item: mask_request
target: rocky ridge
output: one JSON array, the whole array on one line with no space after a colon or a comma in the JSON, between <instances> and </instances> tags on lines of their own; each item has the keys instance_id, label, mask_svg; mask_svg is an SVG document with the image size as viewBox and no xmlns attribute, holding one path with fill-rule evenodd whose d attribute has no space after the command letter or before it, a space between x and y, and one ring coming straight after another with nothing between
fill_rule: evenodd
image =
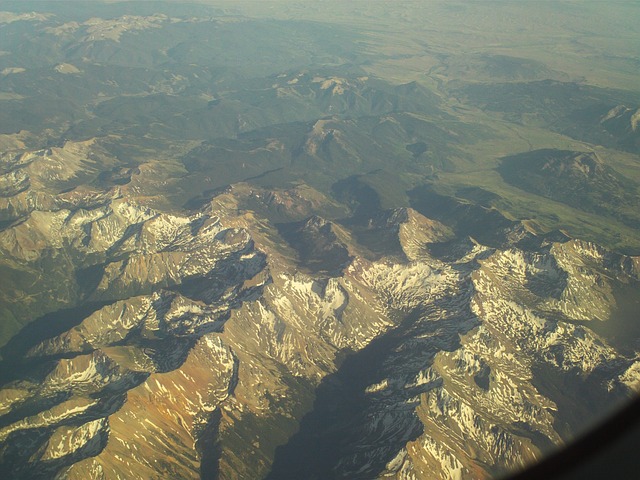
<instances>
[{"instance_id":1,"label":"rocky ridge","mask_svg":"<svg viewBox=\"0 0 640 480\"><path fill-rule=\"evenodd\" d=\"M36 269L43 258L64 252L71 258L94 259L93 285L85 298L102 304L68 329L32 344L10 344L3 349L35 368L4 382L0 436L4 471L17 478L129 478L133 475L198 478L214 474L224 478L374 478L381 475L399 478L478 478L506 473L529 463L583 429L574 412L602 413L627 398L637 382L636 358L622 354L589 328L589 322L607 322L615 313L618 282L638 287L639 259L612 254L599 246L578 240L542 242L537 250L515 245L499 249L463 239L453 246L447 229L410 209L394 211L370 224L396 235L407 256L368 260L344 228L313 215L286 232L241 208L248 192L223 192L193 216L170 215L120 199L90 210L34 211L25 221L2 231L3 255ZM304 247L317 240L349 253L333 271L305 270ZM300 462L300 453L332 444L325 454ZM441 259L431 253L444 240L451 254ZM575 384L575 393L559 391L561 383Z\"/></svg>"}]
</instances>

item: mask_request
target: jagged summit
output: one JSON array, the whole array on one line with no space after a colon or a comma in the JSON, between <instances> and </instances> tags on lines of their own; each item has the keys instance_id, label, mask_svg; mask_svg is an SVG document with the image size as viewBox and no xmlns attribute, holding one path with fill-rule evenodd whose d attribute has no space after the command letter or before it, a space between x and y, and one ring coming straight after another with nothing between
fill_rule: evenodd
<instances>
[{"instance_id":1,"label":"jagged summit","mask_svg":"<svg viewBox=\"0 0 640 480\"><path fill-rule=\"evenodd\" d=\"M313 215L308 218L299 222L281 225L278 229L282 235L298 253L302 265L314 271L336 272L340 270L347 265L350 259L349 242L347 235L336 225L317 215Z\"/></svg>"},{"instance_id":2,"label":"jagged summit","mask_svg":"<svg viewBox=\"0 0 640 480\"><path fill-rule=\"evenodd\" d=\"M408 260L416 260L428 251L428 245L448 240L452 238L453 233L450 228L439 222L425 217L412 208L408 207L402 207L393 209L382 211L365 220L360 220L362 226L357 229L359 240L376 252L390 254L401 252Z\"/></svg>"}]
</instances>

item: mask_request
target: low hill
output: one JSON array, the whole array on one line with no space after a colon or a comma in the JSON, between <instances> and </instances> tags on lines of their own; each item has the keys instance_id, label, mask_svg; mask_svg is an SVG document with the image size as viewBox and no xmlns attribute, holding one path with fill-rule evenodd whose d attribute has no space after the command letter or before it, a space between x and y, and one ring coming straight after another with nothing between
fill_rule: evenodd
<instances>
[{"instance_id":1,"label":"low hill","mask_svg":"<svg viewBox=\"0 0 640 480\"><path fill-rule=\"evenodd\" d=\"M614 216L630 226L637 228L640 224L640 201L637 196L638 184L626 178L612 168L608 166L594 153L549 149L543 149L526 153L505 157L498 170L505 181L526 191L561 202L584 211Z\"/></svg>"}]
</instances>

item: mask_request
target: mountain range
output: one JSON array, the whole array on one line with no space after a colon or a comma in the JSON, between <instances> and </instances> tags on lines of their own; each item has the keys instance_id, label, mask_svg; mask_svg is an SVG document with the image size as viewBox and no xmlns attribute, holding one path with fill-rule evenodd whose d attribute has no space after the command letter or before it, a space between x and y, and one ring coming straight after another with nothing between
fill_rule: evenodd
<instances>
[{"instance_id":1,"label":"mountain range","mask_svg":"<svg viewBox=\"0 0 640 480\"><path fill-rule=\"evenodd\" d=\"M640 252L638 116L640 93L627 79L635 50L622 46L615 57L584 54L584 41L607 53L616 37L599 37L578 5L505 5L500 17L489 21L483 5L443 2L412 6L374 4L368 13L336 1L312 5L149 2L28 2L3 2L0 25L0 477L20 479L218 478L223 479L475 479L508 477L563 447L634 398L640 386ZM602 20L621 24L619 36L639 42L630 20L638 7L624 6L632 11L622 20L609 11ZM539 32L521 30L541 12L555 19ZM549 38L559 40L553 55L538 46ZM607 84L597 72L615 71Z\"/></svg>"}]
</instances>

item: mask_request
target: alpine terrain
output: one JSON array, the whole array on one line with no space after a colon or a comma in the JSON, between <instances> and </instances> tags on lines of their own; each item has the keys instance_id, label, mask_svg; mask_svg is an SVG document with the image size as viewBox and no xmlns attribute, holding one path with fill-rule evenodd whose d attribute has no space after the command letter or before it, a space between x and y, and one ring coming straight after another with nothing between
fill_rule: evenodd
<instances>
[{"instance_id":1,"label":"alpine terrain","mask_svg":"<svg viewBox=\"0 0 640 480\"><path fill-rule=\"evenodd\" d=\"M0 477L10 479L489 479L511 475L565 446L627 403L640 388L640 117L638 5L562 2L371 2L328 2L1 2L0 24Z\"/></svg>"}]
</instances>

